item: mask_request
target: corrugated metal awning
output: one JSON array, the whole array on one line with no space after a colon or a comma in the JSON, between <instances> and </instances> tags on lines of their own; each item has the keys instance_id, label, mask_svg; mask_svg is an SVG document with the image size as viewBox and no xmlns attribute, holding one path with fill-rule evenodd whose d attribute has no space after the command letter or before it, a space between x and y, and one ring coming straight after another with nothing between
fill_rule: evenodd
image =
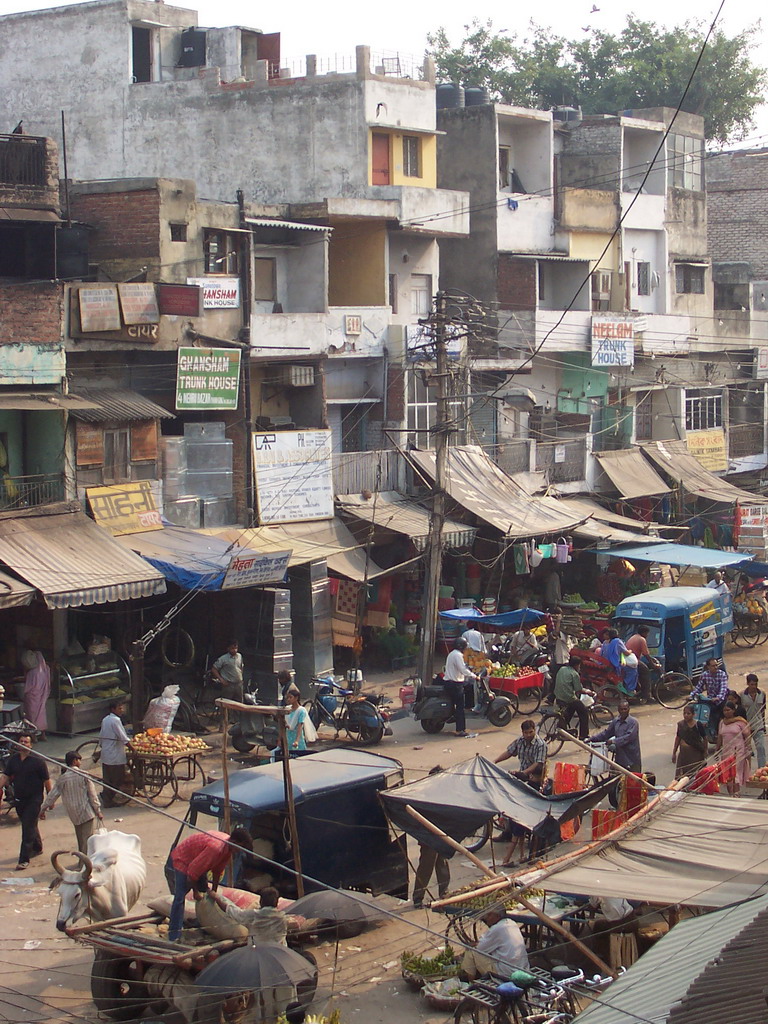
<instances>
[{"instance_id":1,"label":"corrugated metal awning","mask_svg":"<svg viewBox=\"0 0 768 1024\"><path fill-rule=\"evenodd\" d=\"M638 447L619 450L593 453L601 467L620 494L628 499L660 495L668 493L672 490L657 473L645 458Z\"/></svg>"},{"instance_id":2,"label":"corrugated metal awning","mask_svg":"<svg viewBox=\"0 0 768 1024\"><path fill-rule=\"evenodd\" d=\"M57 410L64 410L69 411L90 409L93 404L89 399L75 395L52 392L35 392L27 390L26 391L0 392L0 409L32 411Z\"/></svg>"},{"instance_id":3,"label":"corrugated metal awning","mask_svg":"<svg viewBox=\"0 0 768 1024\"><path fill-rule=\"evenodd\" d=\"M356 581L370 580L399 570L401 565L384 569L368 558L366 567L366 550L355 539L350 531L338 518L328 520L285 524L274 526L264 526L245 530L234 528L215 528L205 531L229 541L233 541L260 552L273 552L291 549L290 566L326 559L330 571Z\"/></svg>"},{"instance_id":4,"label":"corrugated metal awning","mask_svg":"<svg viewBox=\"0 0 768 1024\"><path fill-rule=\"evenodd\" d=\"M384 529L410 537L418 551L424 550L429 532L430 512L410 498L405 497L397 492L378 492L368 499L359 494L337 495L337 501L341 511L349 515ZM468 547L473 543L477 529L448 518L443 526L443 540L447 547L454 548Z\"/></svg>"},{"instance_id":5,"label":"corrugated metal awning","mask_svg":"<svg viewBox=\"0 0 768 1024\"><path fill-rule=\"evenodd\" d=\"M23 208L11 207L0 207L0 220L7 221L27 221L38 222L61 223L61 217L53 211L47 210Z\"/></svg>"},{"instance_id":6,"label":"corrugated metal awning","mask_svg":"<svg viewBox=\"0 0 768 1024\"><path fill-rule=\"evenodd\" d=\"M564 254L552 253L529 253L509 252L505 251L504 255L512 256L523 259L533 259L554 262L581 263L588 263L591 261L587 258L572 257Z\"/></svg>"},{"instance_id":7,"label":"corrugated metal awning","mask_svg":"<svg viewBox=\"0 0 768 1024\"><path fill-rule=\"evenodd\" d=\"M166 585L163 576L135 554L127 550L114 538L83 513L78 503L73 502L5 513L0 518L0 560L40 592L49 608L64 608L126 600L165 593Z\"/></svg>"},{"instance_id":8,"label":"corrugated metal awning","mask_svg":"<svg viewBox=\"0 0 768 1024\"><path fill-rule=\"evenodd\" d=\"M684 441L655 441L642 444L642 450L650 459L689 493L716 502L731 504L738 502L759 505L768 503L766 496L752 493L739 488L706 469L701 464L689 451Z\"/></svg>"},{"instance_id":9,"label":"corrugated metal awning","mask_svg":"<svg viewBox=\"0 0 768 1024\"><path fill-rule=\"evenodd\" d=\"M445 489L453 501L500 531L510 539L522 539L566 532L581 524L587 517L575 514L553 498L531 496L524 491L488 457L481 447L468 445L449 447ZM406 456L433 481L435 477L435 456L433 451L412 450Z\"/></svg>"},{"instance_id":10,"label":"corrugated metal awning","mask_svg":"<svg viewBox=\"0 0 768 1024\"><path fill-rule=\"evenodd\" d=\"M174 418L174 414L149 399L134 391L127 389L97 388L87 388L77 387L77 396L89 403L87 407L73 410L72 414L76 419L93 423L116 421L135 421Z\"/></svg>"},{"instance_id":11,"label":"corrugated metal awning","mask_svg":"<svg viewBox=\"0 0 768 1024\"><path fill-rule=\"evenodd\" d=\"M307 223L265 218L257 218L245 217L245 223L251 226L258 227L270 227L274 228L323 232L329 232L333 231L333 227L326 225L319 225Z\"/></svg>"}]
</instances>

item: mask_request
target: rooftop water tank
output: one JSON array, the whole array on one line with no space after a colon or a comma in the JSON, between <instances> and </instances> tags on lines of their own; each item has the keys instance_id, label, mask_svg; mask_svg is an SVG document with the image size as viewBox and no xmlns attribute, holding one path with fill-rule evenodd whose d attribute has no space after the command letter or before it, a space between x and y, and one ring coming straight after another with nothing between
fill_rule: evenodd
<instances>
[{"instance_id":1,"label":"rooftop water tank","mask_svg":"<svg viewBox=\"0 0 768 1024\"><path fill-rule=\"evenodd\" d=\"M465 97L465 106L469 107L488 104L489 100L487 90L483 87L476 87L465 87L464 93Z\"/></svg>"},{"instance_id":2,"label":"rooftop water tank","mask_svg":"<svg viewBox=\"0 0 768 1024\"><path fill-rule=\"evenodd\" d=\"M461 86L456 83L441 83L436 86L436 103L437 109L454 109L464 107L464 91Z\"/></svg>"}]
</instances>

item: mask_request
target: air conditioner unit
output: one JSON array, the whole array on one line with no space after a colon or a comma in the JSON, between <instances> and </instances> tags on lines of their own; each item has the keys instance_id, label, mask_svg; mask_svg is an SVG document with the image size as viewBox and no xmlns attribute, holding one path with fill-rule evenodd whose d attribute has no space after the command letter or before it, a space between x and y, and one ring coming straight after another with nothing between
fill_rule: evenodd
<instances>
[{"instance_id":1,"label":"air conditioner unit","mask_svg":"<svg viewBox=\"0 0 768 1024\"><path fill-rule=\"evenodd\" d=\"M277 379L280 386L287 387L303 387L312 386L315 382L314 367L310 365L282 365L277 368Z\"/></svg>"}]
</instances>

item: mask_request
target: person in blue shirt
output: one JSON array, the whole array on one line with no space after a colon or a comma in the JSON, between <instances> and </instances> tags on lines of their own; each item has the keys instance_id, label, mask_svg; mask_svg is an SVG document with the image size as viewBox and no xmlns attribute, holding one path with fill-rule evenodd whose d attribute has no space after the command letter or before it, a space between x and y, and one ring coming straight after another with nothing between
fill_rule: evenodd
<instances>
[{"instance_id":1,"label":"person in blue shirt","mask_svg":"<svg viewBox=\"0 0 768 1024\"><path fill-rule=\"evenodd\" d=\"M618 705L618 714L608 726L589 738L594 742L610 741L615 751L615 762L633 773L640 773L642 769L642 760L639 737L639 722L631 715L628 701L621 701Z\"/></svg>"}]
</instances>

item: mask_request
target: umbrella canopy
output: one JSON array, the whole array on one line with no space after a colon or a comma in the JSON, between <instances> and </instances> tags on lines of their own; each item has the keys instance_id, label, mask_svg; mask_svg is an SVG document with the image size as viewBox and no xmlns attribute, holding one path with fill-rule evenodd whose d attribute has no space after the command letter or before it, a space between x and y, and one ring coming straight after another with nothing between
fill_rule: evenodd
<instances>
[{"instance_id":1,"label":"umbrella canopy","mask_svg":"<svg viewBox=\"0 0 768 1024\"><path fill-rule=\"evenodd\" d=\"M294 902L289 911L307 918L317 918L334 922L368 922L380 919L384 914L381 907L374 898L358 893L330 890L321 890L307 895Z\"/></svg>"},{"instance_id":2,"label":"umbrella canopy","mask_svg":"<svg viewBox=\"0 0 768 1024\"><path fill-rule=\"evenodd\" d=\"M257 945L248 945L234 950L221 956L202 970L195 979L195 984L210 991L229 992L270 989L285 986L297 986L304 982L311 982L315 979L317 968L300 954L287 947L277 944L265 943Z\"/></svg>"}]
</instances>

